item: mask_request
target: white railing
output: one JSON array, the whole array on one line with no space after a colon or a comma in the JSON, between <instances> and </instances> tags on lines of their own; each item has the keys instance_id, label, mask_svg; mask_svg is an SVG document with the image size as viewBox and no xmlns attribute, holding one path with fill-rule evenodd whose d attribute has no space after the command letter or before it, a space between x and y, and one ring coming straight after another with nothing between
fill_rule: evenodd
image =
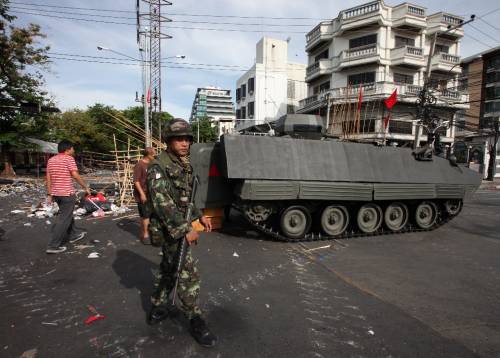
<instances>
[{"instance_id":1,"label":"white railing","mask_svg":"<svg viewBox=\"0 0 500 358\"><path fill-rule=\"evenodd\" d=\"M455 64L458 64L460 61L460 57L458 56L452 55L445 53L440 53L440 58L439 56L440 61L447 62Z\"/></svg>"},{"instance_id":2,"label":"white railing","mask_svg":"<svg viewBox=\"0 0 500 358\"><path fill-rule=\"evenodd\" d=\"M317 102L318 98L318 95L315 95L308 97L299 101L299 107L302 108L307 106L313 103Z\"/></svg>"},{"instance_id":3,"label":"white railing","mask_svg":"<svg viewBox=\"0 0 500 358\"><path fill-rule=\"evenodd\" d=\"M379 1L376 1L369 3L356 7L342 11L342 16L340 17L344 20L364 15L375 12L378 12L380 8Z\"/></svg>"},{"instance_id":4,"label":"white railing","mask_svg":"<svg viewBox=\"0 0 500 358\"><path fill-rule=\"evenodd\" d=\"M393 49L391 49L391 58L398 58L403 57L407 55L409 55L423 58L423 49L421 48L410 46L405 45L405 46L398 47Z\"/></svg>"},{"instance_id":5,"label":"white railing","mask_svg":"<svg viewBox=\"0 0 500 358\"><path fill-rule=\"evenodd\" d=\"M321 62L317 61L316 62L306 68L306 76L309 76L319 71L320 67L320 63Z\"/></svg>"},{"instance_id":6,"label":"white railing","mask_svg":"<svg viewBox=\"0 0 500 358\"><path fill-rule=\"evenodd\" d=\"M425 15L425 9L417 7L411 5L407 5L407 12L412 15L417 16L424 17Z\"/></svg>"},{"instance_id":7,"label":"white railing","mask_svg":"<svg viewBox=\"0 0 500 358\"><path fill-rule=\"evenodd\" d=\"M370 45L362 46L346 50L344 50L342 54L342 58L346 60L352 60L357 58L366 57L370 56L375 55L378 53L378 47L375 43Z\"/></svg>"},{"instance_id":8,"label":"white railing","mask_svg":"<svg viewBox=\"0 0 500 358\"><path fill-rule=\"evenodd\" d=\"M313 42L319 38L323 35L333 35L333 31L332 26L330 22L321 22L307 34L306 35L306 43L308 44Z\"/></svg>"}]
</instances>

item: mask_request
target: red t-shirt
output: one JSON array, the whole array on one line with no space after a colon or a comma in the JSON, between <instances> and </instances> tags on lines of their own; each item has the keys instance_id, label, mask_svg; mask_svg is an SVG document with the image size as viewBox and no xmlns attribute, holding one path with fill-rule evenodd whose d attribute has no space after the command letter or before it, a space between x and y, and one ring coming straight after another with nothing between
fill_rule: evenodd
<instances>
[{"instance_id":1,"label":"red t-shirt","mask_svg":"<svg viewBox=\"0 0 500 358\"><path fill-rule=\"evenodd\" d=\"M137 190L135 186L135 182L139 182L144 192L147 194L147 169L149 164L145 163L143 159L142 159L137 162L137 163L134 168L133 174L134 192L134 197L137 203L141 202L140 198L140 194Z\"/></svg>"},{"instance_id":2,"label":"red t-shirt","mask_svg":"<svg viewBox=\"0 0 500 358\"><path fill-rule=\"evenodd\" d=\"M63 153L59 153L48 160L47 167L47 172L51 180L51 195L56 196L69 196L75 193L71 173L78 170L75 160L72 156Z\"/></svg>"}]
</instances>

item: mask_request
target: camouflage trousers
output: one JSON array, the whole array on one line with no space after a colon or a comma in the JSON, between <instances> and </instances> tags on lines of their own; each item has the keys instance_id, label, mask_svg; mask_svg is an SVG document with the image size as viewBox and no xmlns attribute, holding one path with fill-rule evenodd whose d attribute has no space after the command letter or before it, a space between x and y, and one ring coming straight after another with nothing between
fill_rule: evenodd
<instances>
[{"instance_id":1,"label":"camouflage trousers","mask_svg":"<svg viewBox=\"0 0 500 358\"><path fill-rule=\"evenodd\" d=\"M190 248L188 246L184 267L180 274L179 282L177 290L178 300L181 309L188 319L190 319L197 315L201 315L201 311L198 305L198 300L200 289L200 278L195 261L192 256ZM155 290L151 297L153 305L162 305L168 303L168 297L173 288L175 283L174 278L174 262L178 243L163 243L162 248L163 258L158 272L155 276Z\"/></svg>"}]
</instances>

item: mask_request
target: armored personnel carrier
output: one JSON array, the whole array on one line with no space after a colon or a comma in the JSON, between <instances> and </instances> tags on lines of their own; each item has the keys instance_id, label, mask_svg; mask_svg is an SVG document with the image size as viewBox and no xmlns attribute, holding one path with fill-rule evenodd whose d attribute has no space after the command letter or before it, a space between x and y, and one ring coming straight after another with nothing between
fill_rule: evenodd
<instances>
[{"instance_id":1,"label":"armored personnel carrier","mask_svg":"<svg viewBox=\"0 0 500 358\"><path fill-rule=\"evenodd\" d=\"M425 156L423 160L410 149L349 142L323 138L320 117L308 115L288 115L275 123L276 136L240 135L225 135L218 144L194 144L191 153L193 167L202 180L196 204L202 208L232 206L240 210L248 221L258 230L276 239L290 241L312 240L433 230L458 215L462 209L463 201L469 198L479 186L482 178L478 173L458 166L451 160L435 156Z\"/></svg>"}]
</instances>

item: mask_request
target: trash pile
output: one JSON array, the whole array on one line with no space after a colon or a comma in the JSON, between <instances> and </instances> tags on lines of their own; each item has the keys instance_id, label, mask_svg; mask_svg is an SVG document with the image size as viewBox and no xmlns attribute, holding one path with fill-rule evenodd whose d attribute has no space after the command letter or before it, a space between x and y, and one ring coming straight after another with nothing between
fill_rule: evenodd
<instances>
[{"instance_id":1,"label":"trash pile","mask_svg":"<svg viewBox=\"0 0 500 358\"><path fill-rule=\"evenodd\" d=\"M31 207L31 211L32 212L27 215L28 217L45 218L50 218L57 214L59 210L58 204L54 202L50 204L46 202L42 202L44 203L40 203L37 205L33 204Z\"/></svg>"},{"instance_id":2,"label":"trash pile","mask_svg":"<svg viewBox=\"0 0 500 358\"><path fill-rule=\"evenodd\" d=\"M14 183L8 184L4 184L0 185L0 198L3 198L8 197L12 195L16 195L26 193L30 190L36 190L36 191L40 190L41 185L37 183L31 182L16 182Z\"/></svg>"}]
</instances>

